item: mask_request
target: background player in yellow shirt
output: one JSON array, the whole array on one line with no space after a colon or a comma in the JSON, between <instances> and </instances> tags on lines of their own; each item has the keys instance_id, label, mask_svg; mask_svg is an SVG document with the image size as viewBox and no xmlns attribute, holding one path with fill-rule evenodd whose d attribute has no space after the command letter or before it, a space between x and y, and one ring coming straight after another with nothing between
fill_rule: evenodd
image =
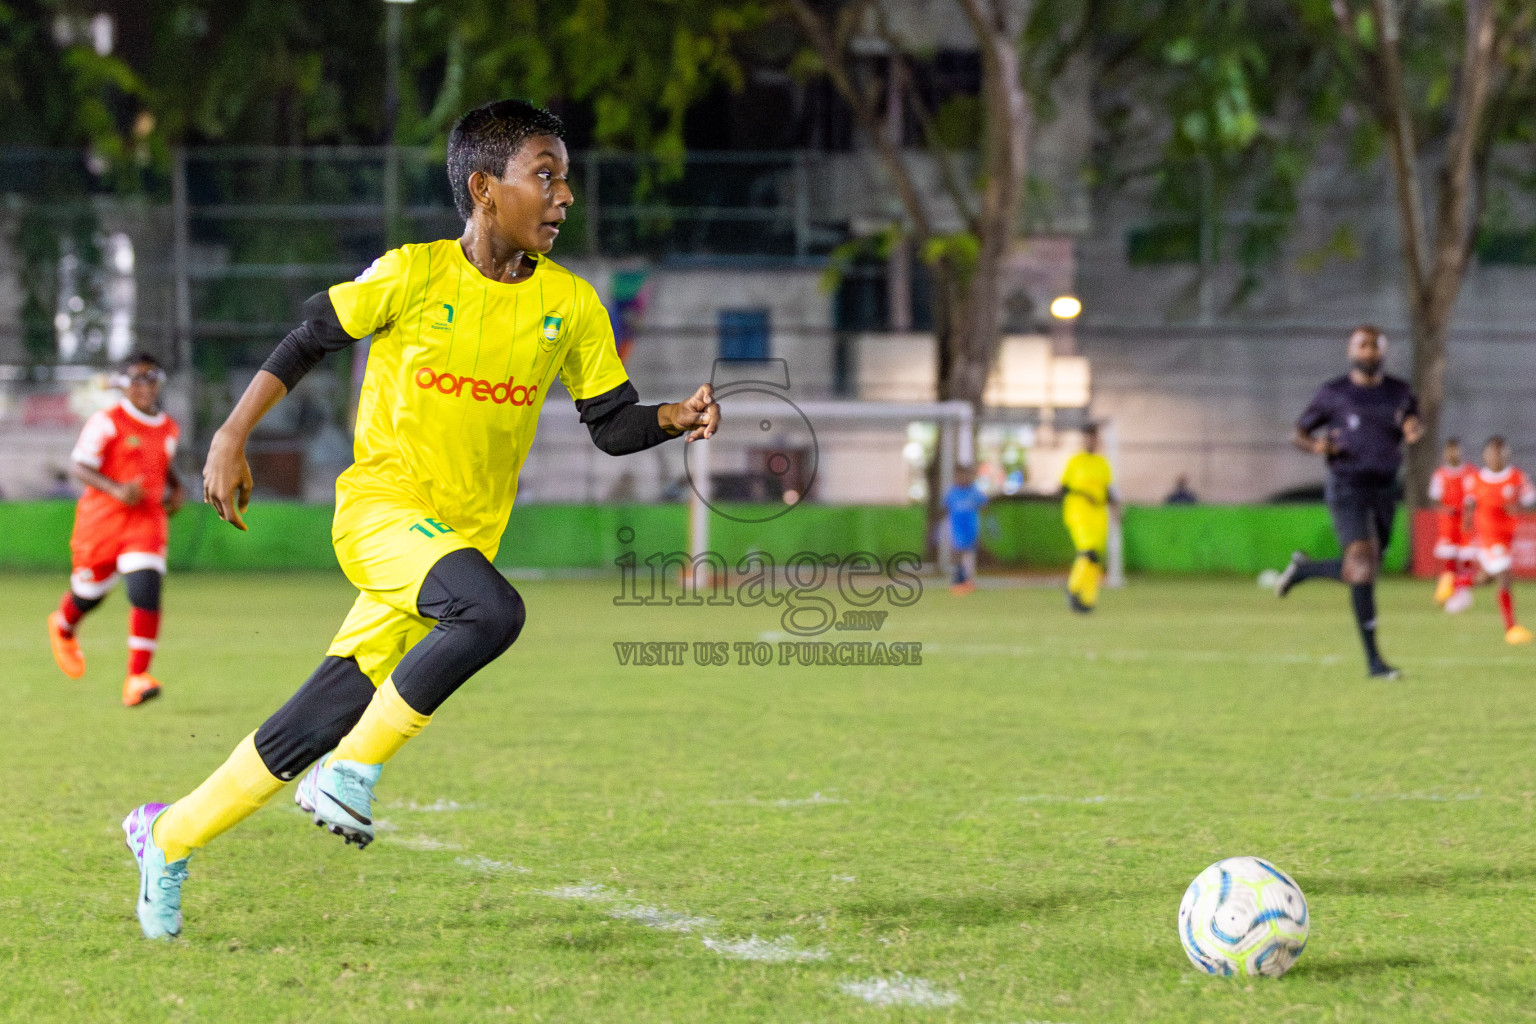
<instances>
[{"instance_id":1,"label":"background player in yellow shirt","mask_svg":"<svg viewBox=\"0 0 1536 1024\"><path fill-rule=\"evenodd\" d=\"M1076 553L1067 584L1068 604L1073 611L1086 614L1095 607L1104 570L1111 512L1119 516L1119 501L1113 489L1113 476L1110 464L1099 452L1100 439L1097 425L1090 424L1083 430L1084 450L1069 458L1062 475L1063 518Z\"/></svg>"},{"instance_id":2,"label":"background player in yellow shirt","mask_svg":"<svg viewBox=\"0 0 1536 1024\"><path fill-rule=\"evenodd\" d=\"M339 563L360 594L319 668L282 708L246 739L202 785L172 805L144 804L129 814L123 827L141 870L137 915L147 938L171 938L181 929L180 896L191 853L253 812L309 766L295 798L317 823L363 847L373 838L373 790L385 762L424 727L447 696L516 641L525 619L523 599L492 565L550 384L560 376L598 447L614 456L639 451L686 433L690 441L713 435L721 417L708 384L683 403L643 407L617 356L610 320L591 286L547 258L573 200L562 122L549 112L509 99L474 109L455 125L448 143L448 174L465 228L461 238L392 249L355 281L339 284L305 302L305 322L278 345L213 440L204 472L205 497L224 520L241 529L253 482L243 449L251 429L323 355L373 335L358 411L354 463L338 481L333 537Z\"/></svg>"}]
</instances>

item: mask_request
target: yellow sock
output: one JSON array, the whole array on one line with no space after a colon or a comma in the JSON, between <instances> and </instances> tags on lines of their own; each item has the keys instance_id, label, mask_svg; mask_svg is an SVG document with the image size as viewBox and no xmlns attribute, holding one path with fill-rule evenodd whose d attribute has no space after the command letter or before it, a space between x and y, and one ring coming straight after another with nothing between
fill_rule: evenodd
<instances>
[{"instance_id":1,"label":"yellow sock","mask_svg":"<svg viewBox=\"0 0 1536 1024\"><path fill-rule=\"evenodd\" d=\"M381 685L360 719L350 732L342 738L335 751L334 758L373 765L385 763L430 722L431 716L421 714L410 707L398 693L390 677Z\"/></svg>"},{"instance_id":2,"label":"yellow sock","mask_svg":"<svg viewBox=\"0 0 1536 1024\"><path fill-rule=\"evenodd\" d=\"M1070 593L1080 598L1085 580L1085 571L1091 564L1085 556L1079 554L1072 564L1067 583L1067 588Z\"/></svg>"},{"instance_id":3,"label":"yellow sock","mask_svg":"<svg viewBox=\"0 0 1536 1024\"><path fill-rule=\"evenodd\" d=\"M1086 558L1082 560L1085 564L1082 584L1079 593L1080 600L1089 607L1095 607L1103 572L1102 566L1097 561L1091 561Z\"/></svg>"},{"instance_id":4,"label":"yellow sock","mask_svg":"<svg viewBox=\"0 0 1536 1024\"><path fill-rule=\"evenodd\" d=\"M227 760L194 791L169 807L156 820L153 827L154 841L164 852L168 862L179 860L255 812L283 787L284 783L269 772L255 748L253 732L240 742Z\"/></svg>"}]
</instances>

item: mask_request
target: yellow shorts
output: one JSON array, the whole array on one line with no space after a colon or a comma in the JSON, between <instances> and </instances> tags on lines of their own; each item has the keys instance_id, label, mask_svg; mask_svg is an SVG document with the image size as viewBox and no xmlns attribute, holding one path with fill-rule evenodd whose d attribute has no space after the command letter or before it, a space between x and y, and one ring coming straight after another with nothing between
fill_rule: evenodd
<instances>
[{"instance_id":1,"label":"yellow shorts","mask_svg":"<svg viewBox=\"0 0 1536 1024\"><path fill-rule=\"evenodd\" d=\"M333 544L344 573L360 593L326 655L354 658L375 686L383 684L405 653L432 630L435 622L417 615L417 598L426 575L441 558L452 551L475 547L454 529L421 507L400 504L360 503L356 507L339 506L333 524Z\"/></svg>"},{"instance_id":2,"label":"yellow shorts","mask_svg":"<svg viewBox=\"0 0 1536 1024\"><path fill-rule=\"evenodd\" d=\"M1094 551L1102 553L1107 548L1109 524L1109 518L1106 512L1096 510L1084 513L1069 513L1063 517L1075 551L1079 552Z\"/></svg>"}]
</instances>

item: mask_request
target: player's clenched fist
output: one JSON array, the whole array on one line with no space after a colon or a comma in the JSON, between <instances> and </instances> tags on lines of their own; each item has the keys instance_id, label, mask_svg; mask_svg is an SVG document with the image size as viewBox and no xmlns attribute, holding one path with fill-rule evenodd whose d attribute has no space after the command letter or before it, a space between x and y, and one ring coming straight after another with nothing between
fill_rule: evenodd
<instances>
[{"instance_id":1,"label":"player's clenched fist","mask_svg":"<svg viewBox=\"0 0 1536 1024\"><path fill-rule=\"evenodd\" d=\"M661 427L675 436L687 431L687 442L710 438L717 431L721 417L720 407L714 398L711 385L704 384L691 397L682 402L663 405L658 410L658 416Z\"/></svg>"}]
</instances>

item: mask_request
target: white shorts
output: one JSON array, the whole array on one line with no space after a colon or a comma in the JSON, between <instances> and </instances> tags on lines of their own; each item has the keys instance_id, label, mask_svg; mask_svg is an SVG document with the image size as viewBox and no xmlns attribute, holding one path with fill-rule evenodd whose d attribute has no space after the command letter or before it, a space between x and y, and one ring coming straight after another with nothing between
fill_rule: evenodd
<instances>
[{"instance_id":1,"label":"white shorts","mask_svg":"<svg viewBox=\"0 0 1536 1024\"><path fill-rule=\"evenodd\" d=\"M135 552L129 551L118 554L115 558L94 566L82 566L75 568L71 576L70 590L82 599L95 600L103 598L115 588L122 575L147 569L152 570L163 576L168 572L164 553Z\"/></svg>"},{"instance_id":2,"label":"white shorts","mask_svg":"<svg viewBox=\"0 0 1536 1024\"><path fill-rule=\"evenodd\" d=\"M1459 545L1453 541L1441 539L1436 544L1433 550L1433 558L1443 561L1449 560L1472 561L1477 557L1477 548Z\"/></svg>"},{"instance_id":3,"label":"white shorts","mask_svg":"<svg viewBox=\"0 0 1536 1024\"><path fill-rule=\"evenodd\" d=\"M1484 572L1490 575L1496 575L1510 569L1512 565L1512 558L1510 549L1502 545L1481 546L1477 550L1478 561Z\"/></svg>"}]
</instances>

